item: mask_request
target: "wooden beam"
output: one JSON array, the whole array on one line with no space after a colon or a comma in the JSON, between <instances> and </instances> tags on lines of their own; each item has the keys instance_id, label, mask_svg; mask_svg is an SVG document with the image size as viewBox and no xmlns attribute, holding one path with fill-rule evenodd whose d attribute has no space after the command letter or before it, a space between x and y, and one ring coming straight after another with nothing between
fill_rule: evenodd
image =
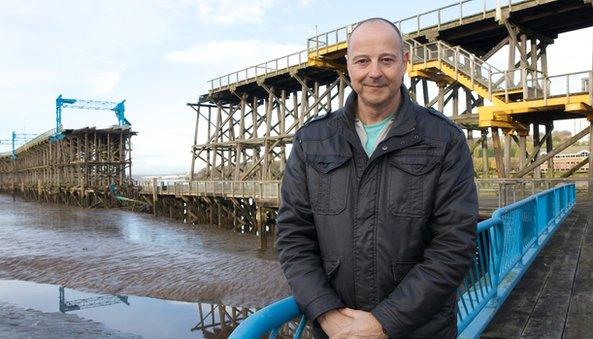
<instances>
[{"instance_id":1,"label":"wooden beam","mask_svg":"<svg viewBox=\"0 0 593 339\"><path fill-rule=\"evenodd\" d=\"M495 163L497 170L499 179L500 178L504 178L506 177L506 173L503 160L500 138L498 128L492 128L492 135L493 143L495 154Z\"/></svg>"},{"instance_id":2,"label":"wooden beam","mask_svg":"<svg viewBox=\"0 0 593 339\"><path fill-rule=\"evenodd\" d=\"M486 61L487 60L491 57L503 47L507 45L507 43L508 45L510 40L508 36L504 38L496 45L485 54L482 57L481 55L481 59Z\"/></svg>"},{"instance_id":3,"label":"wooden beam","mask_svg":"<svg viewBox=\"0 0 593 339\"><path fill-rule=\"evenodd\" d=\"M575 165L567 172L562 174L561 177L562 178L567 178L574 174L577 171L582 167L588 163L589 161L590 156L585 157L582 161Z\"/></svg>"},{"instance_id":4,"label":"wooden beam","mask_svg":"<svg viewBox=\"0 0 593 339\"><path fill-rule=\"evenodd\" d=\"M589 127L587 127L572 137L544 156L538 159L531 164L519 171L515 176L516 178L520 178L542 164L573 144L590 133Z\"/></svg>"}]
</instances>

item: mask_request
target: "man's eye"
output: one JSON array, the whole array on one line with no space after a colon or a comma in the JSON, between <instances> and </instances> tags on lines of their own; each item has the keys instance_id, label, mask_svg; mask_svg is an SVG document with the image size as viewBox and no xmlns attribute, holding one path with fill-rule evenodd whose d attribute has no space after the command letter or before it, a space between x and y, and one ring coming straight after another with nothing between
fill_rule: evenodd
<instances>
[{"instance_id":1,"label":"man's eye","mask_svg":"<svg viewBox=\"0 0 593 339\"><path fill-rule=\"evenodd\" d=\"M393 63L396 61L392 58L384 58L380 60L384 63Z\"/></svg>"},{"instance_id":2,"label":"man's eye","mask_svg":"<svg viewBox=\"0 0 593 339\"><path fill-rule=\"evenodd\" d=\"M355 63L360 65L364 65L364 64L368 63L368 60L364 59L358 59L360 60L356 60Z\"/></svg>"}]
</instances>

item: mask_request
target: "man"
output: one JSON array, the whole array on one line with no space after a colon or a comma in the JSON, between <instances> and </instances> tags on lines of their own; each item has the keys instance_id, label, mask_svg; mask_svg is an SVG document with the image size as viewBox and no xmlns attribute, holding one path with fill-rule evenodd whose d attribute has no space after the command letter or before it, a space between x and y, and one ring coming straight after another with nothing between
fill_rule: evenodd
<instances>
[{"instance_id":1,"label":"man","mask_svg":"<svg viewBox=\"0 0 593 339\"><path fill-rule=\"evenodd\" d=\"M346 61L353 92L348 98L344 108L311 121L297 132L285 172L281 193L282 201L278 214L278 248L281 264L298 305L313 325L316 337L347 338L355 337L376 338L456 338L456 289L462 282L474 257L478 205L471 156L462 131L442 114L412 102L402 81L410 55L403 48L401 35L395 26L385 19L373 18L359 24L349 38Z\"/></svg>"}]
</instances>

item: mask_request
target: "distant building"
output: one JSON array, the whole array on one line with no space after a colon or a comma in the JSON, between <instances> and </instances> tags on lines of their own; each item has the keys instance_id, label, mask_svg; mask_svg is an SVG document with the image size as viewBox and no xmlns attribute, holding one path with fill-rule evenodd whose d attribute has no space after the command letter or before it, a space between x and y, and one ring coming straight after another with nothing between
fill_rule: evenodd
<instances>
[{"instance_id":1,"label":"distant building","mask_svg":"<svg viewBox=\"0 0 593 339\"><path fill-rule=\"evenodd\" d=\"M554 156L553 160L554 166L554 170L557 171L564 172L568 171L587 157L589 156L588 146L571 146L566 149L558 154ZM589 163L586 163L576 172L579 173L587 172L589 168ZM542 173L548 170L548 163L546 160L541 166ZM543 156L546 153L542 153Z\"/></svg>"}]
</instances>

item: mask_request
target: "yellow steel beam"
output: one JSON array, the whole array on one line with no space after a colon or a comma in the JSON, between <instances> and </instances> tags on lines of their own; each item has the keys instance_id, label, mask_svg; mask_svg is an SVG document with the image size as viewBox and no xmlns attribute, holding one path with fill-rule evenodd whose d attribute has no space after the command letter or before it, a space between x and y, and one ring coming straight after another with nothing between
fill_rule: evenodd
<instances>
[{"instance_id":1,"label":"yellow steel beam","mask_svg":"<svg viewBox=\"0 0 593 339\"><path fill-rule=\"evenodd\" d=\"M409 64L407 68L407 73L409 77L417 77L434 81L438 83L443 83L450 84L454 82L455 80L444 74L438 73L434 70L422 69L415 68Z\"/></svg>"},{"instance_id":2,"label":"yellow steel beam","mask_svg":"<svg viewBox=\"0 0 593 339\"><path fill-rule=\"evenodd\" d=\"M478 127L481 128L495 127L506 129L510 129L518 131L526 131L527 127L519 123L515 122L510 122L494 120L480 120Z\"/></svg>"},{"instance_id":3,"label":"yellow steel beam","mask_svg":"<svg viewBox=\"0 0 593 339\"><path fill-rule=\"evenodd\" d=\"M480 128L495 127L506 129L512 129L518 131L526 131L527 127L520 123L513 121L512 116L502 113L486 112L484 113L479 113L479 121L478 125Z\"/></svg>"},{"instance_id":4,"label":"yellow steel beam","mask_svg":"<svg viewBox=\"0 0 593 339\"><path fill-rule=\"evenodd\" d=\"M500 105L486 106L477 107L480 114L484 114L488 112L510 114L508 115L530 113L538 111L545 111L561 109L573 112L580 112L584 113L593 112L593 108L589 104L589 96L586 94L572 94L574 95L553 97L545 99L529 100L516 102L504 103Z\"/></svg>"},{"instance_id":5,"label":"yellow steel beam","mask_svg":"<svg viewBox=\"0 0 593 339\"><path fill-rule=\"evenodd\" d=\"M333 57L340 57L346 54L347 46L347 42L346 41L326 46L320 47L316 50L309 52L309 59L319 57L323 57L331 55Z\"/></svg>"},{"instance_id":6,"label":"yellow steel beam","mask_svg":"<svg viewBox=\"0 0 593 339\"><path fill-rule=\"evenodd\" d=\"M588 103L590 98L585 94L576 94L573 95L534 100L530 100L518 102L507 103L502 105L484 106L478 107L479 123L479 127L496 127L509 128L514 125L522 125L517 123L512 120L512 115L538 112L542 112L553 110L562 110L574 113L581 113L585 114L593 112L593 108Z\"/></svg>"},{"instance_id":7,"label":"yellow steel beam","mask_svg":"<svg viewBox=\"0 0 593 339\"><path fill-rule=\"evenodd\" d=\"M346 66L324 58L321 58L309 57L308 62L308 66L312 67L321 68L325 68L334 70L338 70L345 73L346 71Z\"/></svg>"},{"instance_id":8,"label":"yellow steel beam","mask_svg":"<svg viewBox=\"0 0 593 339\"><path fill-rule=\"evenodd\" d=\"M569 103L565 105L565 111L567 111L575 113L584 113L593 112L592 107L585 103L581 102L576 102L578 103Z\"/></svg>"}]
</instances>

